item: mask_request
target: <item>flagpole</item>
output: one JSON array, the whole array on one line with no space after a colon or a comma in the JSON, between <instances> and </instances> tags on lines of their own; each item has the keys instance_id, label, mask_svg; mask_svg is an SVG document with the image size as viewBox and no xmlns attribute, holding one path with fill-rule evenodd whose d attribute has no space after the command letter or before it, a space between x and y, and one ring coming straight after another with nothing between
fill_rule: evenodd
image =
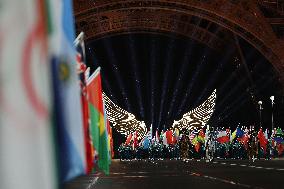
<instances>
[{"instance_id":1,"label":"flagpole","mask_svg":"<svg viewBox=\"0 0 284 189\"><path fill-rule=\"evenodd\" d=\"M262 105L262 101L258 101L259 109L259 121L260 129L262 126L262 124L261 113L262 108L263 110Z\"/></svg>"},{"instance_id":2,"label":"flagpole","mask_svg":"<svg viewBox=\"0 0 284 189\"><path fill-rule=\"evenodd\" d=\"M273 116L271 118L272 124L271 127L273 132L274 125L274 121L273 110L274 100L274 96L271 96L270 98L272 106L272 112L271 116Z\"/></svg>"}]
</instances>

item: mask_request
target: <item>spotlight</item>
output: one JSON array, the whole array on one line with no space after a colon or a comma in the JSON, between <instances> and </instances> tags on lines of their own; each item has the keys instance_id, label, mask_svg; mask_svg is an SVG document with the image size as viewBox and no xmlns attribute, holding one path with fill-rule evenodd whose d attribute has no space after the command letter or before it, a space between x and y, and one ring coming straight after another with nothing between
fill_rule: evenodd
<instances>
[{"instance_id":1,"label":"spotlight","mask_svg":"<svg viewBox=\"0 0 284 189\"><path fill-rule=\"evenodd\" d=\"M258 105L262 106L260 105L262 105L262 101L258 101Z\"/></svg>"},{"instance_id":2,"label":"spotlight","mask_svg":"<svg viewBox=\"0 0 284 189\"><path fill-rule=\"evenodd\" d=\"M272 102L273 102L275 98L273 97L275 96L271 96L270 99Z\"/></svg>"}]
</instances>

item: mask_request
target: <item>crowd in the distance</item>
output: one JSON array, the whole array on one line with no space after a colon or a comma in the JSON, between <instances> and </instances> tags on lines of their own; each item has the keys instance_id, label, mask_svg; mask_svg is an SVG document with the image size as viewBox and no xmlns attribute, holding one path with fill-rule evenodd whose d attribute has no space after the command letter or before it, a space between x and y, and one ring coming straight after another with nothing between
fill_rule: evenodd
<instances>
[{"instance_id":1,"label":"crowd in the distance","mask_svg":"<svg viewBox=\"0 0 284 189\"><path fill-rule=\"evenodd\" d=\"M155 134L150 130L144 139L139 140L136 132L129 134L125 142L121 144L118 150L119 154L121 160L130 160L134 159L139 160L144 159L155 160L159 160L167 158L172 159L182 160L186 161L190 159L203 159L212 160L215 158L248 159L253 161L257 159L270 159L284 156L284 134L281 128L274 129L269 136L268 129L264 130L261 128L257 131L253 126L249 127L237 127L233 132L229 129L219 128L210 128L209 125L206 129L192 130L172 128L160 132L156 131Z\"/></svg>"}]
</instances>

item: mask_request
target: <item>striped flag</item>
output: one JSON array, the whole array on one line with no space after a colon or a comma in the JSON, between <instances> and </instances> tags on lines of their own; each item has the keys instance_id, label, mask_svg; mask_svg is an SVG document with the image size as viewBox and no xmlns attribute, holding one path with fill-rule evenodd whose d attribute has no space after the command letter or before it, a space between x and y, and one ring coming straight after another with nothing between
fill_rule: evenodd
<instances>
[{"instance_id":1,"label":"striped flag","mask_svg":"<svg viewBox=\"0 0 284 189\"><path fill-rule=\"evenodd\" d=\"M50 65L48 59L48 39L46 13L47 8L45 0L1 0L0 5L0 155L0 189L14 189L18 188L25 189L53 189L57 187L56 178L56 168L54 148L52 121L51 114L52 106L50 84Z\"/></svg>"}]
</instances>

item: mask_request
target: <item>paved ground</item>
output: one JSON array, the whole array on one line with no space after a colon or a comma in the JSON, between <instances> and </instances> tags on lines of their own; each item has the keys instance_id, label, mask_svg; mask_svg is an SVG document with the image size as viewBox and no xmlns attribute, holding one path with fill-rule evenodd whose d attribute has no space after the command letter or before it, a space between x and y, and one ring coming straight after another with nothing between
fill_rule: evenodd
<instances>
[{"instance_id":1,"label":"paved ground","mask_svg":"<svg viewBox=\"0 0 284 189\"><path fill-rule=\"evenodd\" d=\"M211 162L192 160L187 163L179 161L172 161L168 160L153 162L138 161L132 162L121 162L118 160L113 160L110 175L106 176L101 173L97 173L92 175L80 177L65 185L64 189L160 189L177 189L181 188L184 189L188 188L192 189L196 188L200 189L205 188L216 188L220 189L225 188L251 188L284 189L284 160L274 160L268 161L262 160L254 162L235 160L216 160Z\"/></svg>"}]
</instances>

